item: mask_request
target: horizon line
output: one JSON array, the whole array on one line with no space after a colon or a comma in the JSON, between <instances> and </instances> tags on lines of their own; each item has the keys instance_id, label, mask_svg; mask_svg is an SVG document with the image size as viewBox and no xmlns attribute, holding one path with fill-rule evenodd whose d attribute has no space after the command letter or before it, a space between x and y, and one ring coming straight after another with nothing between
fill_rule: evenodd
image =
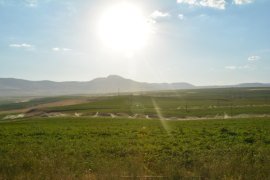
<instances>
[{"instance_id":1,"label":"horizon line","mask_svg":"<svg viewBox=\"0 0 270 180\"><path fill-rule=\"evenodd\" d=\"M223 84L201 85L197 85L194 83L184 81L172 82L150 82L140 81L114 74L110 74L112 75L102 76L98 77L90 79L91 80L65 80L59 81L55 80L43 79L36 80L32 79L28 79L13 77L0 77L0 79L12 79L28 81L35 82L42 82L46 81L58 83L71 82L90 82L94 80L102 78L106 78L113 77L113 76L128 80L134 81L140 83L158 84L169 84L182 83L186 83L192 85L196 87L203 87L220 86L232 86L244 84L270 84L270 82L241 82L229 84Z\"/></svg>"}]
</instances>

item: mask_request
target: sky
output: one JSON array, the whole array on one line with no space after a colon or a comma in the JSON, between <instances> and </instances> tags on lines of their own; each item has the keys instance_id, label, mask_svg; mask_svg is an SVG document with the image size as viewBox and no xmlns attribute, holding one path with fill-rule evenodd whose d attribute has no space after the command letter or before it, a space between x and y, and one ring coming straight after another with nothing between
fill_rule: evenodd
<instances>
[{"instance_id":1,"label":"sky","mask_svg":"<svg viewBox=\"0 0 270 180\"><path fill-rule=\"evenodd\" d=\"M112 74L143 82L187 82L197 85L221 85L251 82L270 82L270 0L264 0L124 0L0 0L0 77L5 78L9 77L32 80L75 81L87 81L99 77L105 77Z\"/></svg>"}]
</instances>

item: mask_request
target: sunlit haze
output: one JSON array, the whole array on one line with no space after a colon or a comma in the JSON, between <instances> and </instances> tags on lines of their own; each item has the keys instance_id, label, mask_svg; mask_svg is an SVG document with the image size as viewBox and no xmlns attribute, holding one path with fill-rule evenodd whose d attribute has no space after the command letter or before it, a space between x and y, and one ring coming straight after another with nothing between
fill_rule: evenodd
<instances>
[{"instance_id":1,"label":"sunlit haze","mask_svg":"<svg viewBox=\"0 0 270 180\"><path fill-rule=\"evenodd\" d=\"M101 39L106 46L117 51L121 51L125 53L132 53L137 50L142 49L145 45L148 37L148 33L150 33L150 26L147 22L147 18L142 15L141 9L132 4L120 3L105 10L102 16L99 21L98 28L98 33Z\"/></svg>"}]
</instances>

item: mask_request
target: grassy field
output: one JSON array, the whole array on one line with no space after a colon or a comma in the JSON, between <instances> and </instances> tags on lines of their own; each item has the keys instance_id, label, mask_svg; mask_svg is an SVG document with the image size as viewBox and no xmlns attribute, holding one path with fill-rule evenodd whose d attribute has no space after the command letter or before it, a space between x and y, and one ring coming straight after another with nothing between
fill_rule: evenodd
<instances>
[{"instance_id":1,"label":"grassy field","mask_svg":"<svg viewBox=\"0 0 270 180\"><path fill-rule=\"evenodd\" d=\"M13 103L1 98L0 111L0 180L5 179L119 179L123 178L136 179L255 179L270 179L270 88L228 88L226 89L203 89L139 93L101 96L73 96L41 98L35 99L31 98L27 101Z\"/></svg>"},{"instance_id":2,"label":"grassy field","mask_svg":"<svg viewBox=\"0 0 270 180\"><path fill-rule=\"evenodd\" d=\"M148 92L115 96L103 96L93 97L89 96L57 97L33 99L26 102L4 104L0 105L0 112L13 110L22 110L26 113L34 110L35 114L43 115L47 113L60 113L68 115L74 115L74 113L80 113L81 116L92 116L99 113L99 116L110 116L112 113L114 117L139 117L160 118L160 115L165 118L175 119L184 118L222 118L231 117L238 118L242 116L245 117L264 116L270 116L270 88L222 88L220 89L203 89L185 90L156 92ZM68 101L78 101L78 103L64 105ZM56 106L56 102L64 102L60 105ZM29 117L33 114L28 113Z\"/></svg>"},{"instance_id":3,"label":"grassy field","mask_svg":"<svg viewBox=\"0 0 270 180\"><path fill-rule=\"evenodd\" d=\"M98 118L34 118L15 122L4 122L0 124L0 179L116 179L130 177L154 176L158 177L162 176L166 179L192 178L211 179L270 179L270 118L245 119L190 121L170 121L162 122L158 120L141 120Z\"/></svg>"}]
</instances>

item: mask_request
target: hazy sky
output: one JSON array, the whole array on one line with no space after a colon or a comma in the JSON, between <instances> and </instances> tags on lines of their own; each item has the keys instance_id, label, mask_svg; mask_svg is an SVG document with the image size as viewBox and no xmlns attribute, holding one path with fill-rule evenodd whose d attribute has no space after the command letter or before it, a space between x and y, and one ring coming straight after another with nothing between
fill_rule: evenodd
<instances>
[{"instance_id":1,"label":"hazy sky","mask_svg":"<svg viewBox=\"0 0 270 180\"><path fill-rule=\"evenodd\" d=\"M102 77L114 74L139 81L150 82L189 82L196 85L229 84L244 82L270 82L270 0L264 0L129 0L124 1L113 0L0 0L0 77L12 77L33 80L43 80L68 81L74 80L85 81L98 77ZM140 17L122 9L112 8L124 2L140 11ZM130 34L116 33L118 29L127 29ZM141 48L134 47L138 41L142 40L144 44ZM100 35L100 28L101 21L105 24L103 28L104 33ZM147 35L139 32L147 26ZM104 22L100 19L106 16L106 12L109 17ZM145 26L140 21L142 16L145 20ZM116 51L113 46L122 46ZM101 35L107 35L104 42ZM128 51L123 47L133 47ZM130 39L125 37L133 33ZM117 18L124 20L123 24ZM114 12L120 10L120 14ZM109 9L113 9L111 14ZM123 15L126 11L127 15Z\"/></svg>"}]
</instances>

